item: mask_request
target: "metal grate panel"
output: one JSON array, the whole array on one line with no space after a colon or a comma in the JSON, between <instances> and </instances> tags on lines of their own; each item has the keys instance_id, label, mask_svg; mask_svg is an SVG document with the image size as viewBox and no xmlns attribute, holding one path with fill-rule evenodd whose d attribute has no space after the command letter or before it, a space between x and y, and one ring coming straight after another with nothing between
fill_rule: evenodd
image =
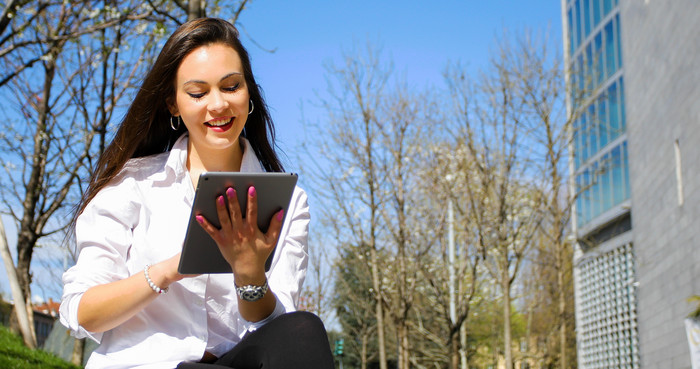
<instances>
[{"instance_id":1,"label":"metal grate panel","mask_svg":"<svg viewBox=\"0 0 700 369\"><path fill-rule=\"evenodd\" d=\"M589 369L627 368L636 369L640 367L639 360L635 284L635 265L632 244L626 244L616 249L585 261L580 265L579 292L579 313L578 342L579 362L582 368Z\"/></svg>"}]
</instances>

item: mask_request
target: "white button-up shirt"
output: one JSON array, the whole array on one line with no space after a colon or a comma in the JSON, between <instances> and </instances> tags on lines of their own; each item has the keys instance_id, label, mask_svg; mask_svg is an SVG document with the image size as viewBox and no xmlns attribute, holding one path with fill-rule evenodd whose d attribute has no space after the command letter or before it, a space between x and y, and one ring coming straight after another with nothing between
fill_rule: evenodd
<instances>
[{"instance_id":1,"label":"white button-up shirt","mask_svg":"<svg viewBox=\"0 0 700 369\"><path fill-rule=\"evenodd\" d=\"M270 317L258 323L247 322L239 315L232 274L210 274L184 279L169 286L169 293L161 295L133 317L115 328L103 333L89 332L79 325L77 317L79 303L85 291L91 287L123 279L143 271L145 264L154 264L171 257L181 251L194 196L194 189L186 167L187 135L183 135L169 152L130 160L118 176L96 195L77 219L75 232L79 256L76 264L63 274L64 291L60 311L61 322L73 331L76 337L88 337L100 343L89 359L87 368L173 368L183 361L200 360L205 350L219 356L233 348L245 333L256 328L282 313L295 310L306 272L308 261L308 228L310 219L306 193L297 187L294 191L267 278L270 289L277 298L276 308ZM245 145L240 172L264 172L249 143L241 137Z\"/></svg>"}]
</instances>

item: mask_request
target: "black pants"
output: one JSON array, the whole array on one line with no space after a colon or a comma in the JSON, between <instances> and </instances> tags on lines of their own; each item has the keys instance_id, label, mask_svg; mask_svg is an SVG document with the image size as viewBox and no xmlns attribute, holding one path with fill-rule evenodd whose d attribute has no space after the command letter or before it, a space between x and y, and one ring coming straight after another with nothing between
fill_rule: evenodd
<instances>
[{"instance_id":1,"label":"black pants","mask_svg":"<svg viewBox=\"0 0 700 369\"><path fill-rule=\"evenodd\" d=\"M327 335L322 322L316 315L306 312L294 312L281 315L255 331L248 334L230 351L221 357L213 364L193 363L184 362L178 365L177 369L214 369L218 368L255 369L263 368L278 369L294 369L307 368L330 369L335 367Z\"/></svg>"}]
</instances>

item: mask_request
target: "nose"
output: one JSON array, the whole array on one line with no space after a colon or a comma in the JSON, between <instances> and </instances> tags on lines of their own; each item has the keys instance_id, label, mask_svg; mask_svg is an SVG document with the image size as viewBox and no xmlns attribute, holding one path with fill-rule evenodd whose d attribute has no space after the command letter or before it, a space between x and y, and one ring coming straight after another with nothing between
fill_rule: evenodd
<instances>
[{"instance_id":1,"label":"nose","mask_svg":"<svg viewBox=\"0 0 700 369\"><path fill-rule=\"evenodd\" d=\"M210 93L210 100L207 108L211 111L216 111L216 112L224 110L228 108L228 103L221 91L215 90Z\"/></svg>"}]
</instances>

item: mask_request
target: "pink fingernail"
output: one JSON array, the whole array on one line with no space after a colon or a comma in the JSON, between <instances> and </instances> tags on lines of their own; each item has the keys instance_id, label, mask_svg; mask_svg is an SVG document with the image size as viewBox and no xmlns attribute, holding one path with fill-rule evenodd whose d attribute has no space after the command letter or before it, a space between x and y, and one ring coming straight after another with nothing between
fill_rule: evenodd
<instances>
[{"instance_id":1,"label":"pink fingernail","mask_svg":"<svg viewBox=\"0 0 700 369\"><path fill-rule=\"evenodd\" d=\"M200 215L196 215L195 218L200 224L203 224L204 220L204 218Z\"/></svg>"},{"instance_id":2,"label":"pink fingernail","mask_svg":"<svg viewBox=\"0 0 700 369\"><path fill-rule=\"evenodd\" d=\"M254 197L256 195L256 191L254 187L251 186L249 189L248 194L249 192L249 196Z\"/></svg>"},{"instance_id":3,"label":"pink fingernail","mask_svg":"<svg viewBox=\"0 0 700 369\"><path fill-rule=\"evenodd\" d=\"M284 210L280 210L277 214L277 219L278 221L282 221L284 214Z\"/></svg>"},{"instance_id":4,"label":"pink fingernail","mask_svg":"<svg viewBox=\"0 0 700 369\"><path fill-rule=\"evenodd\" d=\"M228 188L226 192L226 193L229 198L233 198L235 195L235 190L232 188Z\"/></svg>"},{"instance_id":5,"label":"pink fingernail","mask_svg":"<svg viewBox=\"0 0 700 369\"><path fill-rule=\"evenodd\" d=\"M219 196L217 199L218 204L223 206L224 204L224 198L223 196Z\"/></svg>"}]
</instances>

